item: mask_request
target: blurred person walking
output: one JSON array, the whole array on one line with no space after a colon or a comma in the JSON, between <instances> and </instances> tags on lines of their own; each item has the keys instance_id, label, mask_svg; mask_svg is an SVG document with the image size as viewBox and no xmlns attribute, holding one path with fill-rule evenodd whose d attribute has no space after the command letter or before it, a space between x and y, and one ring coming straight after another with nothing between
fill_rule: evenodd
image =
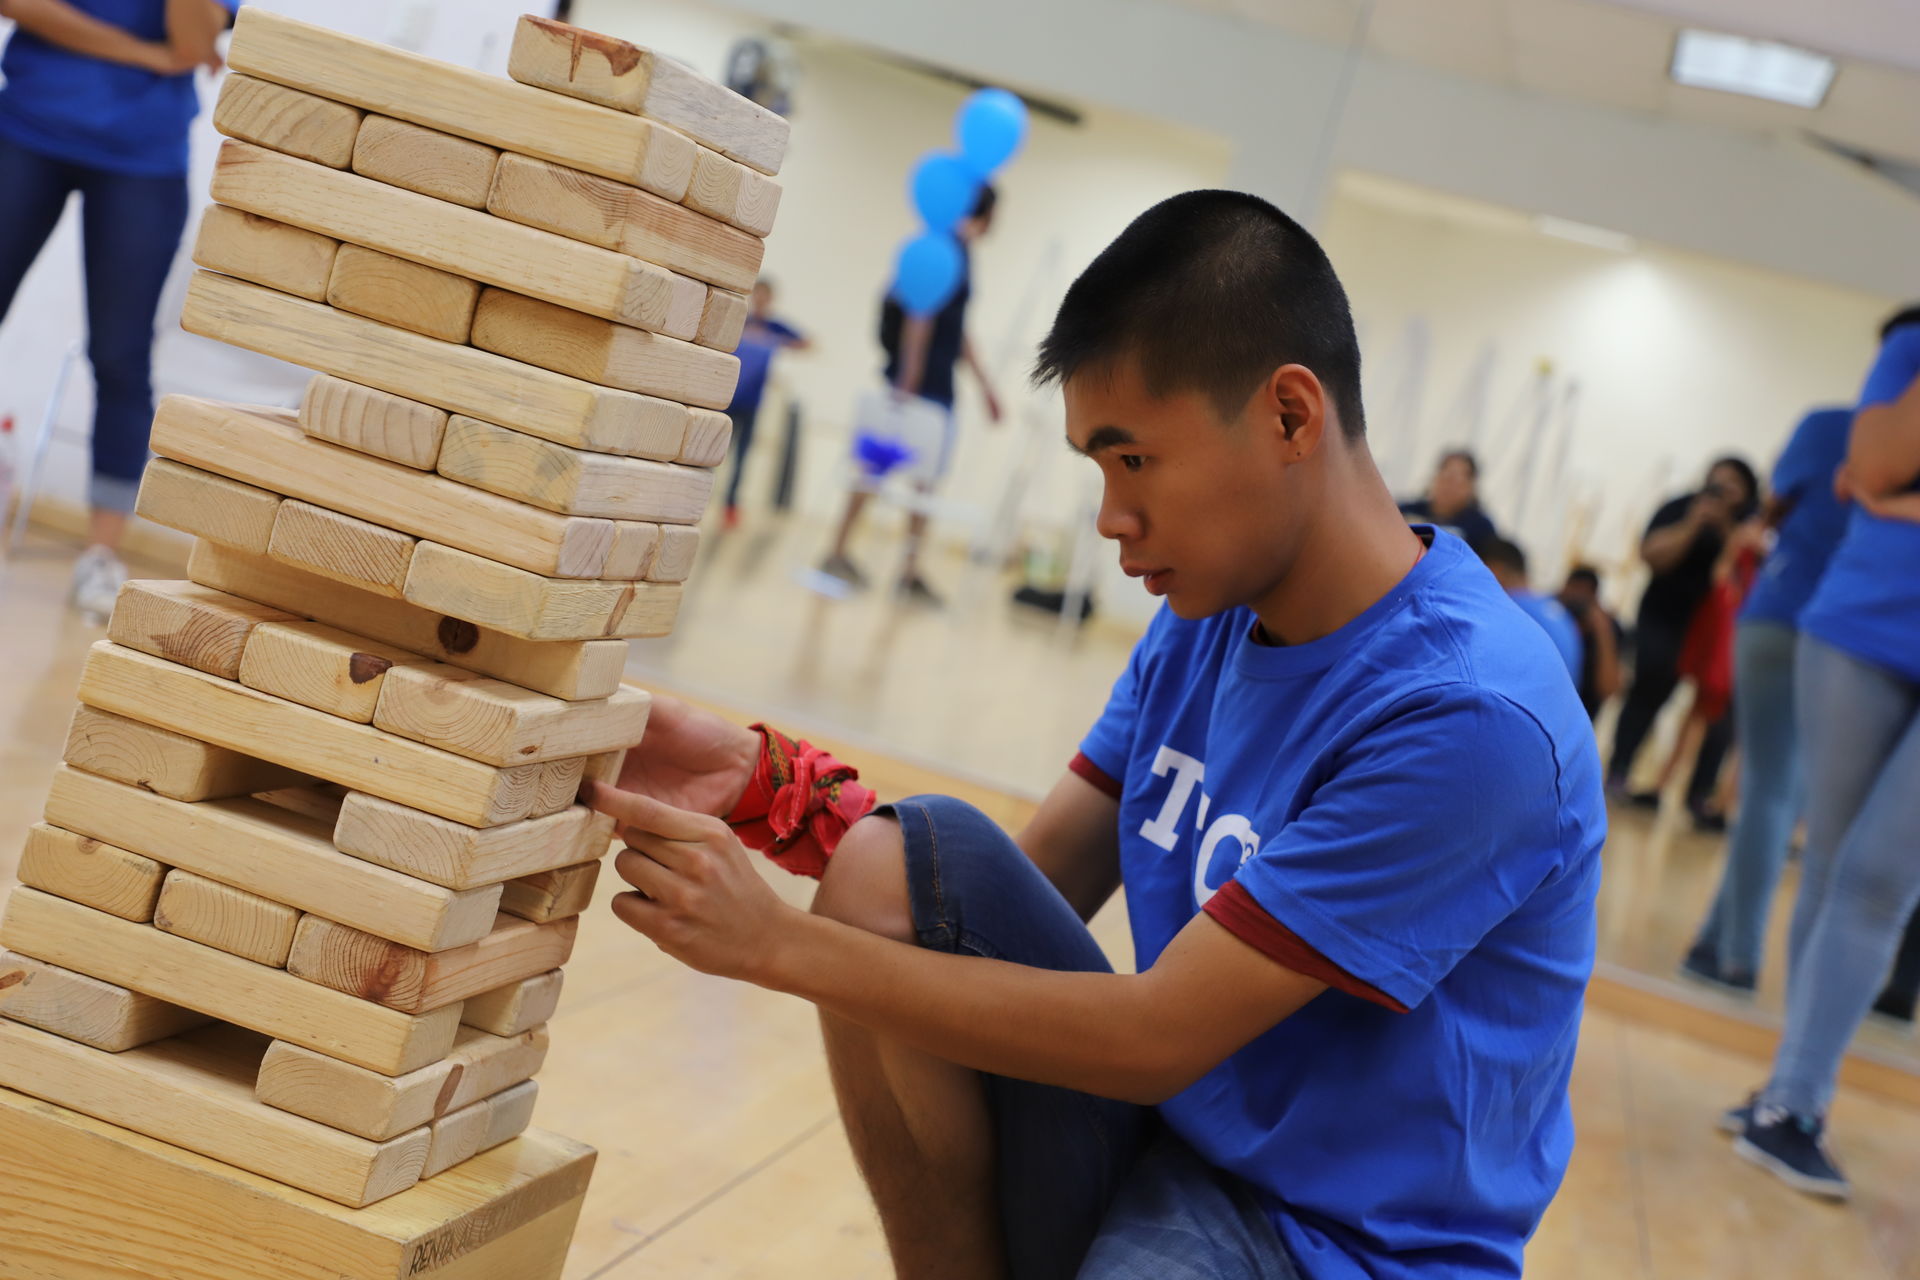
<instances>
[{"instance_id":1,"label":"blurred person walking","mask_svg":"<svg viewBox=\"0 0 1920 1280\"><path fill-rule=\"evenodd\" d=\"M732 422L733 469L726 489L723 520L729 530L738 524L738 492L774 356L781 350L806 351L812 344L796 329L771 315L775 287L769 279L756 280L751 293L749 314L735 353L739 360L739 373L733 400L726 411Z\"/></svg>"}]
</instances>

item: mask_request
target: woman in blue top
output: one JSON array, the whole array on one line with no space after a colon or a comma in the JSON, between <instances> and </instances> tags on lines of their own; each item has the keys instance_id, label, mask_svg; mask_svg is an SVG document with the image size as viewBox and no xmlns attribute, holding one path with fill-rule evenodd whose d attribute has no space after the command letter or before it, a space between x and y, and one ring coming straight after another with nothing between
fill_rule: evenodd
<instances>
[{"instance_id":1,"label":"woman in blue top","mask_svg":"<svg viewBox=\"0 0 1920 1280\"><path fill-rule=\"evenodd\" d=\"M1849 1185L1820 1140L1846 1046L1889 972L1905 924L1920 899L1920 856L1913 839L1920 826L1920 307L1898 314L1883 331L1883 345L1860 398L1836 490L1856 503L1844 536L1803 615L1795 671L1797 720L1805 742L1807 839L1801 887L1790 934L1787 1020L1770 1081L1747 1106L1729 1111L1725 1125L1742 1133L1735 1149L1800 1190L1834 1198L1845 1198Z\"/></svg>"},{"instance_id":2,"label":"woman in blue top","mask_svg":"<svg viewBox=\"0 0 1920 1280\"><path fill-rule=\"evenodd\" d=\"M0 319L4 319L19 285L59 220L70 195L80 193L90 360L95 379L89 547L75 567L74 600L84 611L108 613L125 573L115 554L144 467L153 408L150 375L153 328L159 297L187 219L187 129L199 110L192 75L196 66L220 67L215 41L239 0L0 0L0 14L17 23L0 65Z\"/></svg>"}]
</instances>

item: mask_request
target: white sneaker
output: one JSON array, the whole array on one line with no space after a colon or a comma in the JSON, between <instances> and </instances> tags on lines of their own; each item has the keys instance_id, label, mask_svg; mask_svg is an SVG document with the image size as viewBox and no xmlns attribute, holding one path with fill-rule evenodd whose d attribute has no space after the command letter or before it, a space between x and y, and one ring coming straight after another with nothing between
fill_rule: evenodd
<instances>
[{"instance_id":1,"label":"white sneaker","mask_svg":"<svg viewBox=\"0 0 1920 1280\"><path fill-rule=\"evenodd\" d=\"M111 613L120 589L128 577L126 568L110 549L97 545L88 548L75 562L70 597L75 608L104 622Z\"/></svg>"}]
</instances>

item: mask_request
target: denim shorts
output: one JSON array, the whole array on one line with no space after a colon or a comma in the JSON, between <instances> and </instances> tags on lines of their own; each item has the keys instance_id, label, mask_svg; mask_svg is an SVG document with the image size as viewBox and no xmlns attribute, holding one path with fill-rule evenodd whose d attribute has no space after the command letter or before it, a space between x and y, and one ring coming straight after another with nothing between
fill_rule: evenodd
<instances>
[{"instance_id":1,"label":"denim shorts","mask_svg":"<svg viewBox=\"0 0 1920 1280\"><path fill-rule=\"evenodd\" d=\"M997 1138L998 1196L1012 1280L1302 1280L1251 1185L1210 1165L1161 1123L1154 1109L1063 1088L989 1075L985 1082ZM902 829L914 925L922 947L1062 971L1113 971L1102 950L1072 908L1010 837L982 812L954 798L920 795L879 809Z\"/></svg>"}]
</instances>

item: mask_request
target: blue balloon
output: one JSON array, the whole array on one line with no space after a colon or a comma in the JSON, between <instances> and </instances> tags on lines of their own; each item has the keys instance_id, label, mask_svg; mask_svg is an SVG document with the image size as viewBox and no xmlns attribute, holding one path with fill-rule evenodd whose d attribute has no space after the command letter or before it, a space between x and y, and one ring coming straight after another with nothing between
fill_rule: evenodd
<instances>
[{"instance_id":1,"label":"blue balloon","mask_svg":"<svg viewBox=\"0 0 1920 1280\"><path fill-rule=\"evenodd\" d=\"M972 210L981 180L958 156L938 152L925 155L913 170L910 185L912 203L930 229L937 232L949 231Z\"/></svg>"},{"instance_id":2,"label":"blue balloon","mask_svg":"<svg viewBox=\"0 0 1920 1280\"><path fill-rule=\"evenodd\" d=\"M964 268L962 251L953 236L945 232L927 231L906 242L898 255L892 295L906 311L917 316L929 315L943 307L959 286Z\"/></svg>"},{"instance_id":3,"label":"blue balloon","mask_svg":"<svg viewBox=\"0 0 1920 1280\"><path fill-rule=\"evenodd\" d=\"M974 175L984 180L1013 157L1024 141L1028 124L1028 114L1025 106L1015 94L1001 88L986 88L969 95L956 118L956 134L962 157Z\"/></svg>"}]
</instances>

